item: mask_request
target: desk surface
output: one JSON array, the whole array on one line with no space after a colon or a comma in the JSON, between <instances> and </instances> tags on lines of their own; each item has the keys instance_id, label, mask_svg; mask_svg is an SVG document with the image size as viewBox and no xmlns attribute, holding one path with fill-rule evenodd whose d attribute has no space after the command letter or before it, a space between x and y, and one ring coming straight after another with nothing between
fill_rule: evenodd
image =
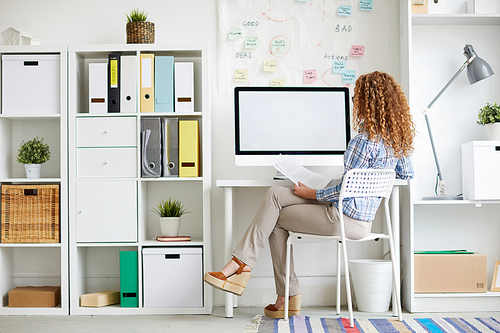
<instances>
[{"instance_id":1,"label":"desk surface","mask_svg":"<svg viewBox=\"0 0 500 333\"><path fill-rule=\"evenodd\" d=\"M294 184L289 180L284 180L262 179L255 179L251 180L216 180L216 187L260 187L281 186L291 186ZM407 185L408 181L406 180L396 179L394 185L399 186ZM337 182L340 180L333 180L334 183Z\"/></svg>"}]
</instances>

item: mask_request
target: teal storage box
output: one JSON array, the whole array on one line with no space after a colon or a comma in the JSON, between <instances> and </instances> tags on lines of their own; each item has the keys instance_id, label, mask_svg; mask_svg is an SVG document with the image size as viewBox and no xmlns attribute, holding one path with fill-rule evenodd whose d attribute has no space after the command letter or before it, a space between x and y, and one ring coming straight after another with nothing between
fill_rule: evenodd
<instances>
[{"instance_id":1,"label":"teal storage box","mask_svg":"<svg viewBox=\"0 0 500 333\"><path fill-rule=\"evenodd\" d=\"M138 251L120 251L120 297L121 307L139 307L138 288Z\"/></svg>"}]
</instances>

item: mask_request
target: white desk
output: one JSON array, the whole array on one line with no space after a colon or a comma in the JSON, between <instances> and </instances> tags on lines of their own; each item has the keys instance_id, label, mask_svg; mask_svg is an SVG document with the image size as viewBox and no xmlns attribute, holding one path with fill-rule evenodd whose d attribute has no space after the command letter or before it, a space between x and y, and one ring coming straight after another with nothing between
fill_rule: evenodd
<instances>
[{"instance_id":1,"label":"white desk","mask_svg":"<svg viewBox=\"0 0 500 333\"><path fill-rule=\"evenodd\" d=\"M262 187L281 186L293 186L292 182L288 180L263 180L216 180L216 186L224 189L224 202L225 210L224 214L225 224L225 258L227 263L232 258L231 251L232 253L233 216L233 188L240 188ZM406 185L408 182L404 180L396 180L393 190L390 202L390 212L392 221L393 233L393 237L395 245L395 251L396 261L399 267L400 230L399 207L399 186ZM225 317L233 317L233 294L226 292L225 305ZM398 277L400 271L398 266L397 273Z\"/></svg>"}]
</instances>

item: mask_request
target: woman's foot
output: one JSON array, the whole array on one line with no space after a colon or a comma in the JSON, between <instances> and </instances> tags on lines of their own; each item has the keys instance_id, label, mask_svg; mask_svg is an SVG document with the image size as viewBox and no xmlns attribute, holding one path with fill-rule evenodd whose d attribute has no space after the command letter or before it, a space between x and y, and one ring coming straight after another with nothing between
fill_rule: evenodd
<instances>
[{"instance_id":1,"label":"woman's foot","mask_svg":"<svg viewBox=\"0 0 500 333\"><path fill-rule=\"evenodd\" d=\"M251 275L251 268L247 265L242 262L237 258L233 257L231 261L227 263L221 271L217 272L210 272L206 273L204 277L204 281L217 288L226 291L233 293L239 296L241 296Z\"/></svg>"},{"instance_id":2,"label":"woman's foot","mask_svg":"<svg viewBox=\"0 0 500 333\"><path fill-rule=\"evenodd\" d=\"M265 309L265 316L273 318L284 318L285 296L278 296L275 304L269 304ZM302 296L299 294L289 297L289 303L288 316L300 315L301 301Z\"/></svg>"}]
</instances>

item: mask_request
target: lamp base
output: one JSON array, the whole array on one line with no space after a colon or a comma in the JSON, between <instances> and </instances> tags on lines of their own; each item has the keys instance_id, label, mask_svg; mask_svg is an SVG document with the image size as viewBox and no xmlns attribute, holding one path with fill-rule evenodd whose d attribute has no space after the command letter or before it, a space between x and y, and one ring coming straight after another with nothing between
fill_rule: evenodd
<instances>
[{"instance_id":1,"label":"lamp base","mask_svg":"<svg viewBox=\"0 0 500 333\"><path fill-rule=\"evenodd\" d=\"M435 195L437 196L427 197L422 197L422 200L463 200L463 197L461 196L439 196Z\"/></svg>"}]
</instances>

